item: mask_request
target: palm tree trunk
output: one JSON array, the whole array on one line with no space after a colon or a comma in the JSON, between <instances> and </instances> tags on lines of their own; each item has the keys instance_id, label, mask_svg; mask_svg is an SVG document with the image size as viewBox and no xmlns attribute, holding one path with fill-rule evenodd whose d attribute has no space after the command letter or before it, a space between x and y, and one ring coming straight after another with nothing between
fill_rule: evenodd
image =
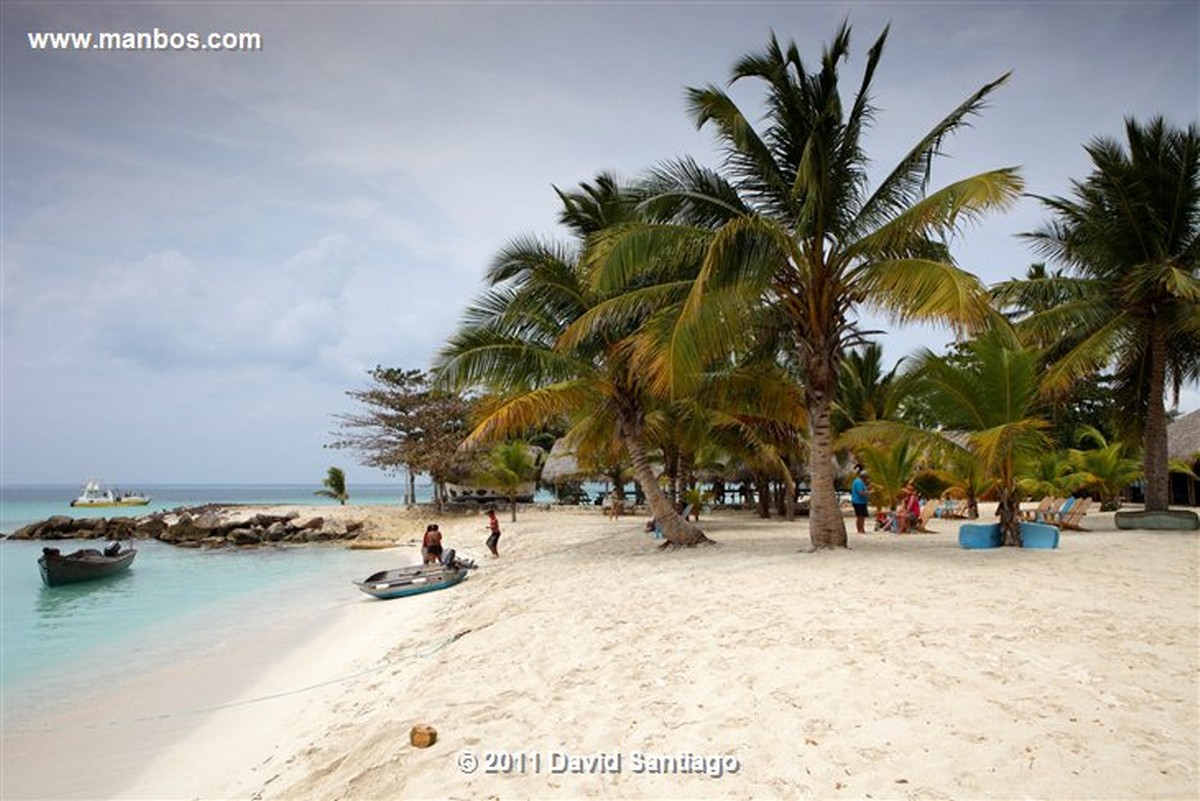
<instances>
[{"instance_id":1,"label":"palm tree trunk","mask_svg":"<svg viewBox=\"0 0 1200 801\"><path fill-rule=\"evenodd\" d=\"M1169 489L1167 423L1165 403L1167 347L1165 338L1157 326L1151 335L1149 394L1143 446L1143 470L1145 482L1145 510L1150 511L1166 511L1169 504Z\"/></svg>"},{"instance_id":2,"label":"palm tree trunk","mask_svg":"<svg viewBox=\"0 0 1200 801\"><path fill-rule=\"evenodd\" d=\"M1018 496L1010 489L1001 487L998 493L998 507L997 512L1005 546L1021 547L1022 543L1019 516L1019 503Z\"/></svg>"},{"instance_id":3,"label":"palm tree trunk","mask_svg":"<svg viewBox=\"0 0 1200 801\"><path fill-rule=\"evenodd\" d=\"M769 476L757 471L754 475L754 482L756 490L758 514L760 518L767 519L771 518L771 484Z\"/></svg>"},{"instance_id":4,"label":"palm tree trunk","mask_svg":"<svg viewBox=\"0 0 1200 801\"><path fill-rule=\"evenodd\" d=\"M711 542L700 529L683 519L677 511L674 505L660 489L649 465L649 461L640 442L636 437L626 434L623 439L633 465L635 478L645 495L654 518L662 528L666 544L677 547L684 546L691 547L701 543Z\"/></svg>"},{"instance_id":5,"label":"palm tree trunk","mask_svg":"<svg viewBox=\"0 0 1200 801\"><path fill-rule=\"evenodd\" d=\"M789 522L794 521L795 517L796 486L788 460L779 456L776 451L776 457L781 470L784 488L782 498L782 507L781 514Z\"/></svg>"},{"instance_id":6,"label":"palm tree trunk","mask_svg":"<svg viewBox=\"0 0 1200 801\"><path fill-rule=\"evenodd\" d=\"M810 536L813 547L818 549L847 547L847 536L844 521L838 505L835 483L834 451L832 443L830 400L821 390L810 391L809 415L811 430L810 473L811 477Z\"/></svg>"}]
</instances>

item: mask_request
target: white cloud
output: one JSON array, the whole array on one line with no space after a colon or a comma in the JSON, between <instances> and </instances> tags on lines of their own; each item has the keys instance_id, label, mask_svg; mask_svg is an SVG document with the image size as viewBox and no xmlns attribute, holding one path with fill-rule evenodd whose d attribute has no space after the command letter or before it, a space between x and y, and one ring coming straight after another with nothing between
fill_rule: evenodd
<instances>
[{"instance_id":1,"label":"white cloud","mask_svg":"<svg viewBox=\"0 0 1200 801\"><path fill-rule=\"evenodd\" d=\"M714 163L711 132L694 130L685 112L684 86L725 82L737 57L762 47L772 27L783 41L796 37L810 67L846 11L821 4L523 5L435 4L4 4L4 41L22 43L26 30L259 30L266 45L258 54L33 53L17 45L2 49L3 239L4 478L78 479L78 465L103 456L149 467L134 477L310 479L326 466L319 444L330 417L375 364L424 367L455 324L496 248L519 233L553 234L557 203L550 185L569 187L607 168L629 177L655 162L686 154ZM866 49L890 19L893 28L875 84L879 118L868 140L869 155L885 169L937 120L979 86L1011 68L1014 75L975 124L950 140L934 185L983 169L1022 164L1031 193L1062 194L1090 168L1082 146L1094 134L1120 134L1123 116L1162 113L1181 123L1196 120L1200 10L1193 3L1014 5L929 3L852 6L853 55L843 74L852 85L861 73ZM969 230L955 247L962 262L990 282L1021 273L1037 257L1011 235L1040 225L1041 206L1028 201ZM92 417L140 425L148 434L137 447L89 424ZM888 337L890 356L949 334L914 329Z\"/></svg>"}]
</instances>

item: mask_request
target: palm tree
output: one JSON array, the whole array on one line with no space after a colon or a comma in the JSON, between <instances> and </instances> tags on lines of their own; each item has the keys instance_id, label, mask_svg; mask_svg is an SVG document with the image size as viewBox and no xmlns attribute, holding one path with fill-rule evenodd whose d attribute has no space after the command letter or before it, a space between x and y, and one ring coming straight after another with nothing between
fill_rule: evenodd
<instances>
[{"instance_id":1,"label":"palm tree","mask_svg":"<svg viewBox=\"0 0 1200 801\"><path fill-rule=\"evenodd\" d=\"M1196 262L1200 249L1200 132L1195 124L1180 130L1155 117L1144 126L1129 118L1125 124L1127 147L1113 138L1098 137L1085 147L1094 165L1090 176L1072 182L1072 197L1039 197L1053 215L1052 221L1027 236L1043 255L1066 266L1072 275L1054 280L1067 292L1067 301L1019 321L1019 326L1036 340L1061 342L1044 382L1047 392L1064 392L1074 382L1115 364L1114 396L1121 404L1121 418L1142 441L1147 511L1164 511L1168 505L1168 471L1165 397L1169 386L1177 399L1181 384L1200 379L1200 285ZM1027 288L1015 283L997 290L1000 302L1016 302Z\"/></svg>"},{"instance_id":2,"label":"palm tree","mask_svg":"<svg viewBox=\"0 0 1200 801\"><path fill-rule=\"evenodd\" d=\"M902 383L898 376L899 363L886 373L882 367L883 349L878 343L869 343L863 347L850 350L844 354L838 378L837 394L833 414L833 424L835 431L842 432L858 424L878 419L890 419L896 417L901 394L899 388Z\"/></svg>"},{"instance_id":3,"label":"palm tree","mask_svg":"<svg viewBox=\"0 0 1200 801\"><path fill-rule=\"evenodd\" d=\"M1070 477L1072 470L1068 454L1061 451L1051 451L1042 454L1027 464L1023 470L1019 486L1024 495L1037 499L1067 495L1074 491L1076 487Z\"/></svg>"},{"instance_id":4,"label":"palm tree","mask_svg":"<svg viewBox=\"0 0 1200 801\"><path fill-rule=\"evenodd\" d=\"M1120 493L1142 475L1141 462L1125 443L1118 441L1109 443L1102 433L1093 427L1087 426L1081 429L1078 440L1081 445L1090 442L1095 447L1084 449L1069 449L1068 454L1068 463L1071 469L1069 479L1076 491L1091 491L1100 495L1101 511L1114 511L1120 508Z\"/></svg>"},{"instance_id":5,"label":"palm tree","mask_svg":"<svg viewBox=\"0 0 1200 801\"><path fill-rule=\"evenodd\" d=\"M889 446L880 444L859 446L854 452L869 474L870 495L878 508L892 508L900 499L906 486L914 475L922 459L922 452L909 437L903 437L896 440Z\"/></svg>"},{"instance_id":6,"label":"palm tree","mask_svg":"<svg viewBox=\"0 0 1200 801\"><path fill-rule=\"evenodd\" d=\"M349 497L346 488L345 477L344 473L340 468L334 467L329 467L327 476L322 482L325 489L315 491L314 495L338 500L341 505L345 505Z\"/></svg>"},{"instance_id":7,"label":"palm tree","mask_svg":"<svg viewBox=\"0 0 1200 801\"><path fill-rule=\"evenodd\" d=\"M868 159L862 147L862 134L874 115L869 89L887 37L886 29L870 49L863 78L851 102L844 104L839 88L838 65L848 58L850 30L844 23L822 55L819 69L809 74L794 43L784 50L772 35L765 53L744 57L734 68L732 82L755 78L766 90L766 123L761 133L725 91L713 86L688 90L691 110L697 126L713 125L725 149L724 176L685 160L658 169L646 183L655 215L670 215L671 224L632 226L612 231L612 243L596 252L606 258L600 281L614 282L654 262L653 254L686 252L703 243L703 260L666 342L659 381L675 392L688 392L690 377L704 372L711 360L776 342L803 382L810 438L811 536L814 547L845 547L846 531L836 499L832 415L843 351L863 341L855 320L861 306L880 311L899 321L945 321L964 326L978 325L989 316L984 289L975 277L954 265L946 242L962 222L1011 203L1023 185L1014 169L1001 169L966 178L926 195L932 161L948 137L983 107L984 100L1007 76L985 85L933 127L874 189L869 192Z\"/></svg>"},{"instance_id":8,"label":"palm tree","mask_svg":"<svg viewBox=\"0 0 1200 801\"><path fill-rule=\"evenodd\" d=\"M1038 398L1038 363L1036 350L1019 348L999 331L992 331L963 348L964 361L925 351L915 360L915 369L922 375L931 405L949 432L962 432L966 437L966 447L979 471L978 477L991 481L998 500L998 514L1006 545L1021 545L1019 519L1021 467L1051 446L1045 432L1049 423L1034 413ZM953 437L944 437L947 444L953 443Z\"/></svg>"},{"instance_id":9,"label":"palm tree","mask_svg":"<svg viewBox=\"0 0 1200 801\"><path fill-rule=\"evenodd\" d=\"M501 491L509 499L512 522L516 522L517 497L523 485L535 480L539 466L539 462L534 450L524 441L512 441L496 445L489 453L486 465L481 472L481 477Z\"/></svg>"},{"instance_id":10,"label":"palm tree","mask_svg":"<svg viewBox=\"0 0 1200 801\"><path fill-rule=\"evenodd\" d=\"M454 387L487 385L499 398L467 438L468 445L514 437L559 417L570 424L568 435L576 443L619 442L627 454L634 475L671 545L693 545L707 540L702 531L682 519L659 487L651 465L652 413L658 402L638 364L629 337L661 303L650 303L625 285L607 293L593 288L579 255L594 234L634 213L631 197L611 176L602 175L592 184L583 184L577 192L557 192L564 207L559 219L573 234L576 242L566 245L522 237L499 252L487 276L490 287L467 310L463 324L439 354L435 370L444 385ZM623 305L626 313L600 325L587 325L568 341L562 334L604 301Z\"/></svg>"}]
</instances>

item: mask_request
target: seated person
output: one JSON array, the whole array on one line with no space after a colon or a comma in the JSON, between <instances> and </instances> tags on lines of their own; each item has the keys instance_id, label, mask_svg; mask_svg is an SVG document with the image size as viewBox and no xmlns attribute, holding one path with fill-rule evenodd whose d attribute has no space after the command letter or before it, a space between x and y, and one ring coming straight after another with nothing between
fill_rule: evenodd
<instances>
[{"instance_id":1,"label":"seated person","mask_svg":"<svg viewBox=\"0 0 1200 801\"><path fill-rule=\"evenodd\" d=\"M912 485L904 487L904 495L901 502L900 519L900 533L907 533L912 530L919 528L921 511L919 496Z\"/></svg>"},{"instance_id":2,"label":"seated person","mask_svg":"<svg viewBox=\"0 0 1200 801\"><path fill-rule=\"evenodd\" d=\"M106 544L103 553L104 555L110 557L116 556L120 553L121 547L120 543L115 541L111 541Z\"/></svg>"},{"instance_id":3,"label":"seated person","mask_svg":"<svg viewBox=\"0 0 1200 801\"><path fill-rule=\"evenodd\" d=\"M439 529L437 524L429 524L423 537L422 550L423 564L427 565L432 564L440 564L443 552L442 539L442 534Z\"/></svg>"}]
</instances>

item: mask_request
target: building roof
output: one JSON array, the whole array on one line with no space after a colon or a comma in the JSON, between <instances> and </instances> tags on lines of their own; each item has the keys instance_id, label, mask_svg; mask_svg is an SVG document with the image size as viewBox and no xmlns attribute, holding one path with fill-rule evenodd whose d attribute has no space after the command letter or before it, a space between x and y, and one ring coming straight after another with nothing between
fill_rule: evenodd
<instances>
[{"instance_id":1,"label":"building roof","mask_svg":"<svg viewBox=\"0 0 1200 801\"><path fill-rule=\"evenodd\" d=\"M1187 458L1200 452L1200 408L1180 417L1169 424L1167 429L1168 455L1172 458Z\"/></svg>"}]
</instances>

